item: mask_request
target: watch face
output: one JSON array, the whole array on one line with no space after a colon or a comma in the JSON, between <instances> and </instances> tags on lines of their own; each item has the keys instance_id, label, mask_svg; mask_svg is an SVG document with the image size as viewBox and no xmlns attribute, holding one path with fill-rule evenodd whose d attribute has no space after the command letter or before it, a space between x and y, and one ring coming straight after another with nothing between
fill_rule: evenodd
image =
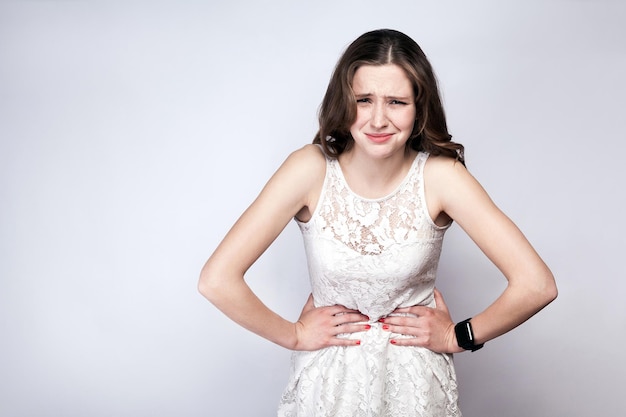
<instances>
[{"instance_id":1,"label":"watch face","mask_svg":"<svg viewBox=\"0 0 626 417\"><path fill-rule=\"evenodd\" d=\"M460 322L455 325L455 328L454 328L458 346L462 348L464 348L464 343L466 340L463 322Z\"/></svg>"},{"instance_id":2,"label":"watch face","mask_svg":"<svg viewBox=\"0 0 626 417\"><path fill-rule=\"evenodd\" d=\"M455 327L455 332L457 337L457 341L459 346L465 349L467 349L470 338L468 332L467 322L465 320L464 322L458 323Z\"/></svg>"},{"instance_id":3,"label":"watch face","mask_svg":"<svg viewBox=\"0 0 626 417\"><path fill-rule=\"evenodd\" d=\"M459 322L455 327L455 334L457 338L457 342L460 347L466 350L470 350L474 351L480 349L483 345L475 345L474 341L473 330L469 319Z\"/></svg>"}]
</instances>

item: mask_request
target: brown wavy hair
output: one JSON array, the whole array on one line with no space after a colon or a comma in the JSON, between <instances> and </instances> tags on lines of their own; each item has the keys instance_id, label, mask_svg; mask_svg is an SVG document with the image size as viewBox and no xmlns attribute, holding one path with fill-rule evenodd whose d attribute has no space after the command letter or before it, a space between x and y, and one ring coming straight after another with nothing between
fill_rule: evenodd
<instances>
[{"instance_id":1,"label":"brown wavy hair","mask_svg":"<svg viewBox=\"0 0 626 417\"><path fill-rule=\"evenodd\" d=\"M319 111L319 129L313 142L321 145L327 155L334 157L351 148L354 142L349 129L356 118L356 100L352 87L353 78L358 68L364 65L378 65L395 64L403 69L413 85L416 110L416 121L411 134L406 144L407 150L411 149L427 152L433 155L445 155L464 163L464 145L451 141L452 137L448 132L444 109L441 102L438 84L430 63L418 44L408 36L396 30L380 29L363 34L350 44L339 60L330 81Z\"/></svg>"}]
</instances>

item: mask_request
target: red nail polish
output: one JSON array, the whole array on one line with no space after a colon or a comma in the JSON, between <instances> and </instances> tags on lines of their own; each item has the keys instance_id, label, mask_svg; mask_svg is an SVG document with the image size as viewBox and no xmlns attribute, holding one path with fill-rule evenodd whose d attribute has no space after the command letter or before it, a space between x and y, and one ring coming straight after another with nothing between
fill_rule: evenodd
<instances>
[{"instance_id":1,"label":"red nail polish","mask_svg":"<svg viewBox=\"0 0 626 417\"><path fill-rule=\"evenodd\" d=\"M395 345L397 343L396 340L392 340L394 339L390 340L390 343Z\"/></svg>"},{"instance_id":2,"label":"red nail polish","mask_svg":"<svg viewBox=\"0 0 626 417\"><path fill-rule=\"evenodd\" d=\"M365 329L368 330L371 328L371 325L367 324L366 326L365 324Z\"/></svg>"},{"instance_id":3,"label":"red nail polish","mask_svg":"<svg viewBox=\"0 0 626 417\"><path fill-rule=\"evenodd\" d=\"M384 318L380 318L378 321L378 322L383 323L384 323L385 318L384 320Z\"/></svg>"},{"instance_id":4,"label":"red nail polish","mask_svg":"<svg viewBox=\"0 0 626 417\"><path fill-rule=\"evenodd\" d=\"M381 327L385 330L388 330L389 329L389 325L385 324Z\"/></svg>"},{"instance_id":5,"label":"red nail polish","mask_svg":"<svg viewBox=\"0 0 626 417\"><path fill-rule=\"evenodd\" d=\"M360 345L361 343L360 339L359 341L358 339L356 342L356 345Z\"/></svg>"}]
</instances>

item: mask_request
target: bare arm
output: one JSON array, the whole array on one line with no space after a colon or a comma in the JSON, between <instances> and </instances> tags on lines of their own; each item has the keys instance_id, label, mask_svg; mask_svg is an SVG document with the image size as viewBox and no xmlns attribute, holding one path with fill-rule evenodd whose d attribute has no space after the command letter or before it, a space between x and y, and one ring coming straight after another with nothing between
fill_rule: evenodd
<instances>
[{"instance_id":1,"label":"bare arm","mask_svg":"<svg viewBox=\"0 0 626 417\"><path fill-rule=\"evenodd\" d=\"M275 239L294 216L306 209L317 199L325 171L325 161L317 147L308 146L291 154L269 181L256 199L234 225L203 267L199 282L199 291L219 309L236 322L260 336L289 349L312 350L326 346L356 344L354 340L335 338L338 333L363 330L361 324L356 328L351 322L361 321L365 317L340 305L313 310L310 304L296 323L286 320L268 308L251 290L244 280L245 273ZM337 313L350 313L350 316L342 316Z\"/></svg>"},{"instance_id":2,"label":"bare arm","mask_svg":"<svg viewBox=\"0 0 626 417\"><path fill-rule=\"evenodd\" d=\"M551 272L516 225L494 204L482 187L461 164L450 159L434 157L429 159L425 173L429 211L434 217L447 216L455 220L503 274L508 282L506 289L493 303L471 320L477 344L486 342L513 329L537 313L557 296L556 284ZM446 308L441 310L424 307L412 307L410 312L423 318L419 324L409 319L390 320L396 327L391 330L413 333L418 339L405 342L398 340L398 344L407 343L418 344L441 352L457 352L463 350L458 347L454 333L454 327ZM443 305L443 298L438 299ZM424 330L420 326L429 327Z\"/></svg>"}]
</instances>

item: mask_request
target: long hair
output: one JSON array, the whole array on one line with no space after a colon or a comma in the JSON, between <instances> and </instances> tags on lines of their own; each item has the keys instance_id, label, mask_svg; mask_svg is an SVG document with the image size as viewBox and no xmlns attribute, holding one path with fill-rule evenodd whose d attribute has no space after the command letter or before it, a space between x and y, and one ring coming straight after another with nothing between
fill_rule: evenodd
<instances>
[{"instance_id":1,"label":"long hair","mask_svg":"<svg viewBox=\"0 0 626 417\"><path fill-rule=\"evenodd\" d=\"M363 34L350 44L339 60L330 81L319 111L319 129L312 143L320 143L328 156L336 157L353 146L354 141L350 132L350 128L356 118L356 100L352 87L353 78L358 68L364 65L378 65L395 64L404 70L413 87L416 111L416 120L411 134L406 144L407 148L427 152L433 155L446 155L464 163L464 145L453 142L447 128L445 114L441 101L437 81L429 61L417 43L406 35L398 31L387 29L380 29Z\"/></svg>"}]
</instances>

